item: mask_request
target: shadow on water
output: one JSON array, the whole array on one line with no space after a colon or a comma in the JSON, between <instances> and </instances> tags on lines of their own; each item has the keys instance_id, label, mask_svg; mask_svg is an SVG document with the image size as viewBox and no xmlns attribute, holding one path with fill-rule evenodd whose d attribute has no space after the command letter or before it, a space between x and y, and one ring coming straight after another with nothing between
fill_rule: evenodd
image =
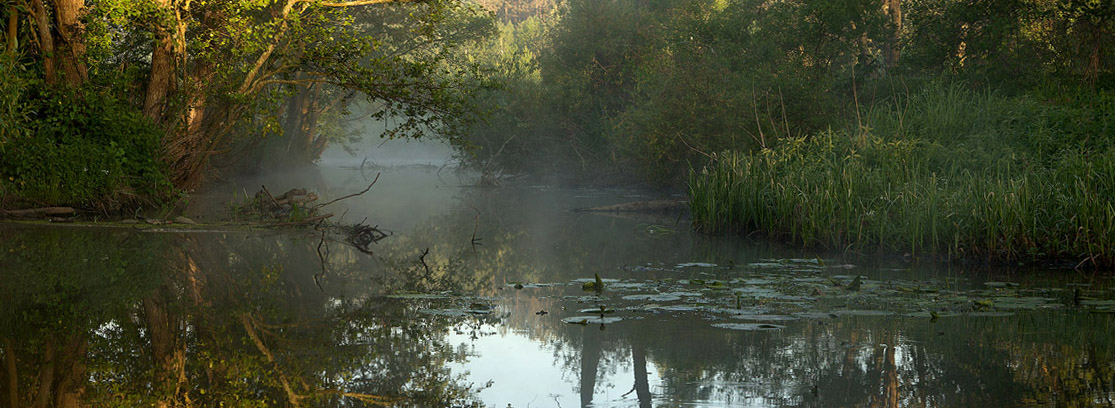
<instances>
[{"instance_id":1,"label":"shadow on water","mask_svg":"<svg viewBox=\"0 0 1115 408\"><path fill-rule=\"evenodd\" d=\"M417 174L385 171L375 193L345 201L337 212L396 232L361 253L335 234L315 230L196 232L0 225L0 333L4 364L0 374L0 406L72 407L89 406L468 406L767 406L1111 406L1115 397L1115 347L1111 279L1060 271L936 269L897 264L857 266L837 256L791 250L736 237L715 237L691 233L684 218L611 217L568 210L655 197L625 190L566 190L543 187L463 188L453 179L429 169ZM358 188L366 177L335 169L324 170L334 196ZM584 291L600 275L602 290Z\"/></svg>"}]
</instances>

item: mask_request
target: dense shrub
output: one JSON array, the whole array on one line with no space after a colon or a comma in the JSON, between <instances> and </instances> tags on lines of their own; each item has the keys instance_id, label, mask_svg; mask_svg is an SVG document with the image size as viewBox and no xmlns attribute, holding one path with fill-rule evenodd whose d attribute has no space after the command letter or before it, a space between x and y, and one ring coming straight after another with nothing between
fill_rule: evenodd
<instances>
[{"instance_id":1,"label":"dense shrub","mask_svg":"<svg viewBox=\"0 0 1115 408\"><path fill-rule=\"evenodd\" d=\"M123 206L158 201L169 196L170 188L160 159L159 130L127 103L112 97L112 93L91 89L61 91L50 89L17 71L15 75L3 75L0 84L4 95L0 139L0 188L4 195L3 206L68 205L104 211L118 210ZM8 65L8 70L19 68Z\"/></svg>"}]
</instances>

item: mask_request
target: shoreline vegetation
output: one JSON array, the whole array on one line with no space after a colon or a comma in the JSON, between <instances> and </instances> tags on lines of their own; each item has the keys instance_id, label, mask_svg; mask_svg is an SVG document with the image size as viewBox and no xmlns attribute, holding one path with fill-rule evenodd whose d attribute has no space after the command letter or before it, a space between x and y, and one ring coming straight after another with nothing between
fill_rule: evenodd
<instances>
[{"instance_id":1,"label":"shoreline vegetation","mask_svg":"<svg viewBox=\"0 0 1115 408\"><path fill-rule=\"evenodd\" d=\"M1115 265L1115 145L1111 137L1115 120L1115 94L1108 91L1081 91L1056 98L1036 92L1012 97L989 91L974 91L961 85L933 84L919 93L876 105L866 112L864 124L857 130L826 130L802 137L784 139L778 146L749 153L726 151L690 176L691 209L696 228L709 232L755 232L799 245L865 253L892 252L949 259L996 262L1073 261L1078 268Z\"/></svg>"},{"instance_id":2,"label":"shoreline vegetation","mask_svg":"<svg viewBox=\"0 0 1115 408\"><path fill-rule=\"evenodd\" d=\"M10 22L0 44L0 210L69 206L85 214L140 214L158 220L179 211L191 193L218 175L284 170L317 161L327 146L346 146L371 129L388 138L435 137L453 147L463 166L478 173L481 185L495 185L510 175L557 183L627 183L688 191L696 229L711 233L756 233L794 245L866 254L885 252L923 258L1004 263L1062 261L1078 267L1115 267L1115 3L1087 1L863 0L835 2L736 0L474 0L240 3L226 10L216 3L189 11L169 2L153 12L126 2L49 2L52 9L84 8L81 13L50 18L53 12L0 8L0 20Z\"/></svg>"}]
</instances>

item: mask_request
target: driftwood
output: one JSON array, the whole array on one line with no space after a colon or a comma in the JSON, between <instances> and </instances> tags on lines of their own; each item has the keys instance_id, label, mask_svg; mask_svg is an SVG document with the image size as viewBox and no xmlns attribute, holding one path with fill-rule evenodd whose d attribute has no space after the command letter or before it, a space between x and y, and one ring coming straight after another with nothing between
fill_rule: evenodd
<instances>
[{"instance_id":1,"label":"driftwood","mask_svg":"<svg viewBox=\"0 0 1115 408\"><path fill-rule=\"evenodd\" d=\"M20 218L62 216L74 215L76 212L74 208L68 207L45 207L40 208L17 210L0 210L0 218Z\"/></svg>"}]
</instances>

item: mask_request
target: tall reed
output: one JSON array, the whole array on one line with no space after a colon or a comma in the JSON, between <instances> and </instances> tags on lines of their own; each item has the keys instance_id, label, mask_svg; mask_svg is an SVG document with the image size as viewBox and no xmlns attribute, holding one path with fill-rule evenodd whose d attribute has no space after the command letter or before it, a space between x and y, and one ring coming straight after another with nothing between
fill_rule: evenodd
<instances>
[{"instance_id":1,"label":"tall reed","mask_svg":"<svg viewBox=\"0 0 1115 408\"><path fill-rule=\"evenodd\" d=\"M867 113L867 134L835 129L799 138L784 139L777 147L747 154L724 151L707 167L690 172L689 190L695 227L708 232L753 231L806 246L873 251L879 250L994 260L1069 259L1102 265L1115 265L1115 126L1115 97L1110 93L1071 93L1060 101L1041 100L1038 95L1007 98L991 92L973 92L961 86L937 84L909 97L909 102L877 105Z\"/></svg>"}]
</instances>

